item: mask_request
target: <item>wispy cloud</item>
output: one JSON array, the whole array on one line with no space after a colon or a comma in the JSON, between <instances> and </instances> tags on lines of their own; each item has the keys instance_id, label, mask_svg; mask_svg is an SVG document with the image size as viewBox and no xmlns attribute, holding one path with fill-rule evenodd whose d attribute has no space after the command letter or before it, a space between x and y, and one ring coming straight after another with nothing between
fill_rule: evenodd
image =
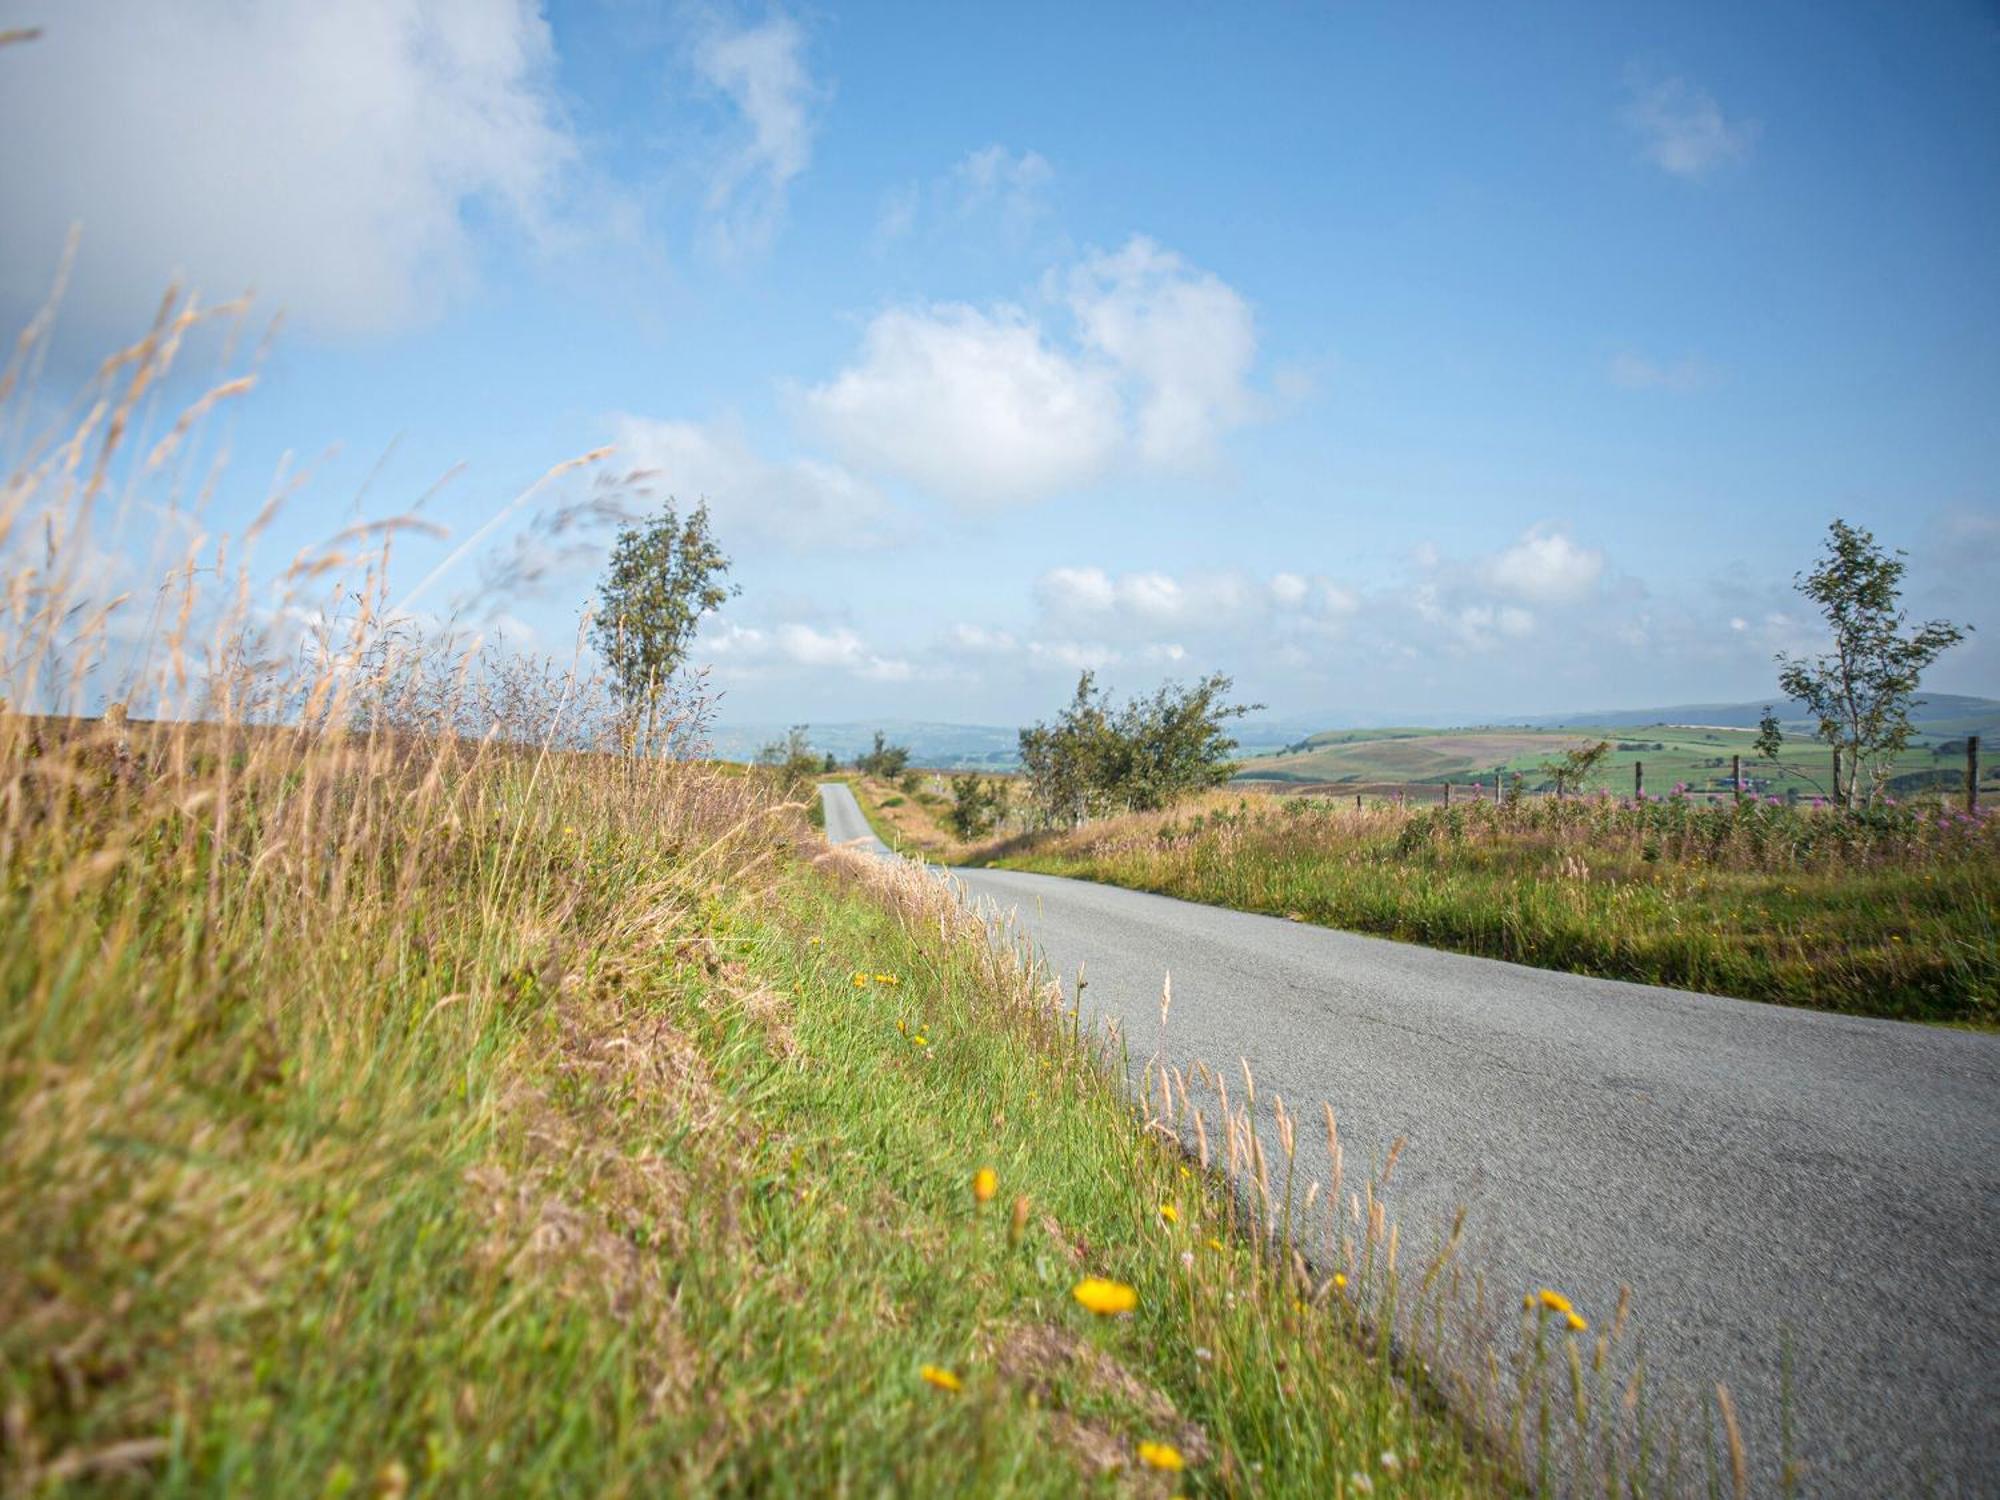
<instances>
[{"instance_id":1,"label":"wispy cloud","mask_svg":"<svg viewBox=\"0 0 2000 1500\"><path fill-rule=\"evenodd\" d=\"M1634 80L1625 112L1626 124L1641 136L1645 157L1672 175L1692 180L1704 178L1718 168L1747 157L1761 130L1759 121L1748 119L1730 120L1713 97L1681 77L1672 77L1650 83Z\"/></svg>"},{"instance_id":2,"label":"wispy cloud","mask_svg":"<svg viewBox=\"0 0 2000 1500\"><path fill-rule=\"evenodd\" d=\"M816 126L812 111L822 92L812 80L805 60L806 36L796 21L780 13L753 27L714 27L696 45L695 68L701 79L731 100L740 118L739 139L716 168L708 196L710 247L719 257L728 261L767 250L784 221L789 186L809 165Z\"/></svg>"},{"instance_id":3,"label":"wispy cloud","mask_svg":"<svg viewBox=\"0 0 2000 1500\"><path fill-rule=\"evenodd\" d=\"M649 484L687 504L703 499L711 505L719 535L732 546L746 539L797 549L869 545L879 540L888 508L881 494L871 485L838 464L807 456L775 461L762 457L736 422L700 423L626 415L614 418L614 440L621 464L647 472Z\"/></svg>"},{"instance_id":4,"label":"wispy cloud","mask_svg":"<svg viewBox=\"0 0 2000 1500\"><path fill-rule=\"evenodd\" d=\"M933 234L979 230L998 233L1018 249L1050 212L1049 190L1056 170L1046 158L1034 150L1015 152L997 143L968 152L947 171L928 183L908 182L886 194L875 227L875 243L878 251L914 237L927 238Z\"/></svg>"}]
</instances>

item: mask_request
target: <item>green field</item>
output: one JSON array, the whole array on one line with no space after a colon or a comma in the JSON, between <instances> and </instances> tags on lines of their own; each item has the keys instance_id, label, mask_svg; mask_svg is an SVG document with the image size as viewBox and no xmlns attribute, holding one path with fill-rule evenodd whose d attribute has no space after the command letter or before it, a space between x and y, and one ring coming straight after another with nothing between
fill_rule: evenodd
<instances>
[{"instance_id":1,"label":"green field","mask_svg":"<svg viewBox=\"0 0 2000 1500\"><path fill-rule=\"evenodd\" d=\"M1644 788L1649 795L1666 794L1682 783L1695 793L1728 791L1733 756L1741 756L1744 776L1758 793L1807 798L1823 794L1831 781L1831 758L1825 747L1788 734L1786 749L1775 765L1756 756L1754 731L1729 727L1681 726L1580 726L1556 729L1505 728L1333 730L1283 752L1243 760L1236 780L1300 787L1421 787L1434 797L1445 781L1463 790L1478 781L1490 795L1496 780L1521 775L1529 792L1546 784L1541 764L1580 744L1608 739L1613 746L1590 787L1630 796L1636 767L1643 767ZM1963 785L1963 741L1951 734L1924 734L1895 761L1893 787L1897 793ZM1982 754L1982 786L2000 788L2000 754Z\"/></svg>"}]
</instances>

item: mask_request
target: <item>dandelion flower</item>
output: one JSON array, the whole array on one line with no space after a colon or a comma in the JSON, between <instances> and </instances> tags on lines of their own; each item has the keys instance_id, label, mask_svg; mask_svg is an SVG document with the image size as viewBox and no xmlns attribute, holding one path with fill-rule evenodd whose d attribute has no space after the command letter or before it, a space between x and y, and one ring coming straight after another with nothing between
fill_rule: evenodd
<instances>
[{"instance_id":1,"label":"dandelion flower","mask_svg":"<svg viewBox=\"0 0 2000 1500\"><path fill-rule=\"evenodd\" d=\"M1588 1332L1589 1325L1586 1319L1574 1311L1570 1311L1565 1315L1568 1328L1574 1332Z\"/></svg>"},{"instance_id":2,"label":"dandelion flower","mask_svg":"<svg viewBox=\"0 0 2000 1500\"><path fill-rule=\"evenodd\" d=\"M912 1039L914 1045L921 1047L928 1047L928 1038L922 1035L918 1035Z\"/></svg>"},{"instance_id":3,"label":"dandelion flower","mask_svg":"<svg viewBox=\"0 0 2000 1500\"><path fill-rule=\"evenodd\" d=\"M997 1173L992 1168L982 1166L973 1173L972 1184L972 1191L975 1201L982 1205L991 1201L997 1193L998 1185Z\"/></svg>"},{"instance_id":4,"label":"dandelion flower","mask_svg":"<svg viewBox=\"0 0 2000 1500\"><path fill-rule=\"evenodd\" d=\"M1138 1444L1138 1456L1142 1465L1154 1469L1177 1472L1186 1469L1185 1459L1178 1449L1166 1443L1148 1441Z\"/></svg>"},{"instance_id":5,"label":"dandelion flower","mask_svg":"<svg viewBox=\"0 0 2000 1500\"><path fill-rule=\"evenodd\" d=\"M1159 1212L1161 1219L1168 1224L1174 1224L1178 1222L1180 1217L1176 1207L1170 1203L1161 1205Z\"/></svg>"},{"instance_id":6,"label":"dandelion flower","mask_svg":"<svg viewBox=\"0 0 2000 1500\"><path fill-rule=\"evenodd\" d=\"M1073 1287L1072 1295L1079 1304L1098 1316L1113 1316L1131 1311L1138 1304L1136 1289L1127 1284L1103 1278L1086 1277Z\"/></svg>"},{"instance_id":7,"label":"dandelion flower","mask_svg":"<svg viewBox=\"0 0 2000 1500\"><path fill-rule=\"evenodd\" d=\"M869 976L863 973L856 972L852 976L852 984L856 987L865 987L869 982Z\"/></svg>"},{"instance_id":8,"label":"dandelion flower","mask_svg":"<svg viewBox=\"0 0 2000 1500\"><path fill-rule=\"evenodd\" d=\"M1542 1307L1557 1313L1568 1314L1573 1311L1573 1306L1565 1296L1551 1289L1541 1288L1536 1295L1536 1299Z\"/></svg>"},{"instance_id":9,"label":"dandelion flower","mask_svg":"<svg viewBox=\"0 0 2000 1500\"><path fill-rule=\"evenodd\" d=\"M949 1370L930 1364L925 1364L920 1367L920 1376L924 1381L941 1390L956 1394L962 1390L962 1382L959 1376Z\"/></svg>"},{"instance_id":10,"label":"dandelion flower","mask_svg":"<svg viewBox=\"0 0 2000 1500\"><path fill-rule=\"evenodd\" d=\"M1222 1242L1217 1238L1213 1237L1209 1237L1206 1241L1207 1246L1212 1250L1218 1252L1222 1252L1225 1248Z\"/></svg>"}]
</instances>

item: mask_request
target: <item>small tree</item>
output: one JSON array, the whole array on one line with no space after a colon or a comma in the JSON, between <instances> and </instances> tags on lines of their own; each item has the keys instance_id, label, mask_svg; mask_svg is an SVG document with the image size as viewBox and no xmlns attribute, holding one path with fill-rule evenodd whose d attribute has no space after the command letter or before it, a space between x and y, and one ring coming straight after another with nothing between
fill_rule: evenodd
<instances>
[{"instance_id":1,"label":"small tree","mask_svg":"<svg viewBox=\"0 0 2000 1500\"><path fill-rule=\"evenodd\" d=\"M1092 673L1084 672L1070 705L1053 725L1038 724L1020 734L1020 757L1031 800L1042 822L1073 825L1113 809L1150 810L1163 809L1193 792L1224 783L1236 768L1229 756L1236 747L1226 723L1261 706L1225 703L1232 684L1229 677L1216 673L1188 687L1168 683L1148 698L1135 698L1115 713L1106 694L1096 688Z\"/></svg>"},{"instance_id":2,"label":"small tree","mask_svg":"<svg viewBox=\"0 0 2000 1500\"><path fill-rule=\"evenodd\" d=\"M1863 797L1862 778L1868 776L1866 799L1872 803L1886 781L1895 755L1907 746L1913 730L1908 716L1922 672L1970 629L1936 619L1906 631L1907 618L1900 605L1904 552L1885 552L1867 530L1836 519L1830 524L1824 556L1810 573L1795 576L1795 588L1818 605L1832 633L1832 651L1813 658L1795 658L1779 652L1779 687L1791 698L1802 702L1817 723L1818 738L1840 753L1841 775L1833 790L1836 803L1852 806ZM1760 731L1759 750L1775 738Z\"/></svg>"},{"instance_id":3,"label":"small tree","mask_svg":"<svg viewBox=\"0 0 2000 1500\"><path fill-rule=\"evenodd\" d=\"M787 788L797 788L821 775L827 758L811 746L808 725L792 725L785 739L768 743L757 754L757 764L772 769Z\"/></svg>"},{"instance_id":4,"label":"small tree","mask_svg":"<svg viewBox=\"0 0 2000 1500\"><path fill-rule=\"evenodd\" d=\"M872 749L856 757L856 769L865 774L887 780L894 780L902 774L908 765L911 751L906 747L887 744L884 732L876 730Z\"/></svg>"},{"instance_id":5,"label":"small tree","mask_svg":"<svg viewBox=\"0 0 2000 1500\"><path fill-rule=\"evenodd\" d=\"M620 532L599 589L600 605L592 624L593 643L606 664L616 690L634 717L641 748L650 747L661 702L704 614L716 608L739 590L721 582L730 564L710 533L708 507L700 503L682 521L669 499L656 518Z\"/></svg>"},{"instance_id":6,"label":"small tree","mask_svg":"<svg viewBox=\"0 0 2000 1500\"><path fill-rule=\"evenodd\" d=\"M1568 791L1579 790L1612 748L1609 741L1600 741L1593 744L1584 744L1571 748L1555 759L1543 762L1539 767L1553 782L1558 799Z\"/></svg>"},{"instance_id":7,"label":"small tree","mask_svg":"<svg viewBox=\"0 0 2000 1500\"><path fill-rule=\"evenodd\" d=\"M986 778L976 772L952 777L953 802L949 816L953 829L960 839L966 840L981 837L990 832L1005 813L1008 795L1006 782L1000 778Z\"/></svg>"},{"instance_id":8,"label":"small tree","mask_svg":"<svg viewBox=\"0 0 2000 1500\"><path fill-rule=\"evenodd\" d=\"M1040 723L1019 732L1020 762L1037 819L1045 825L1074 826L1105 809L1106 766L1113 759L1115 738L1107 696L1095 687L1094 673L1083 671L1074 697L1052 725Z\"/></svg>"}]
</instances>

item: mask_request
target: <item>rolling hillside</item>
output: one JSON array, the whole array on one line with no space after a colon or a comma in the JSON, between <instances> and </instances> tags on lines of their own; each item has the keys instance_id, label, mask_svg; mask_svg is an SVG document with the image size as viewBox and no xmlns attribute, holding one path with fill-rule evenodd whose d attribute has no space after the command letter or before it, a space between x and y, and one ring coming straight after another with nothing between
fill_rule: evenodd
<instances>
[{"instance_id":1,"label":"rolling hillside","mask_svg":"<svg viewBox=\"0 0 2000 1500\"><path fill-rule=\"evenodd\" d=\"M1715 718L1691 722L1581 723L1534 726L1325 731L1277 753L1246 758L1236 780L1247 783L1371 787L1494 784L1496 778L1520 774L1531 791L1543 781L1540 765L1579 743L1607 738L1615 747L1592 784L1623 793L1633 789L1635 763L1643 763L1646 791L1662 794L1682 782L1696 790L1726 789L1732 756L1742 755L1744 774L1761 793L1819 795L1831 774L1827 750L1805 737L1802 726L1788 727L1787 750L1775 769L1754 756L1755 727L1730 727L1725 723L1741 706L1710 706ZM1929 784L1957 785L1962 775L1962 724L1987 736L2000 716L1977 709L1991 700L1959 699L1944 705L1951 717L1923 720L1923 734L1897 763L1898 790L1913 791ZM1994 755L1983 766L1982 785L1995 784ZM1763 706L1751 711L1752 726Z\"/></svg>"}]
</instances>

